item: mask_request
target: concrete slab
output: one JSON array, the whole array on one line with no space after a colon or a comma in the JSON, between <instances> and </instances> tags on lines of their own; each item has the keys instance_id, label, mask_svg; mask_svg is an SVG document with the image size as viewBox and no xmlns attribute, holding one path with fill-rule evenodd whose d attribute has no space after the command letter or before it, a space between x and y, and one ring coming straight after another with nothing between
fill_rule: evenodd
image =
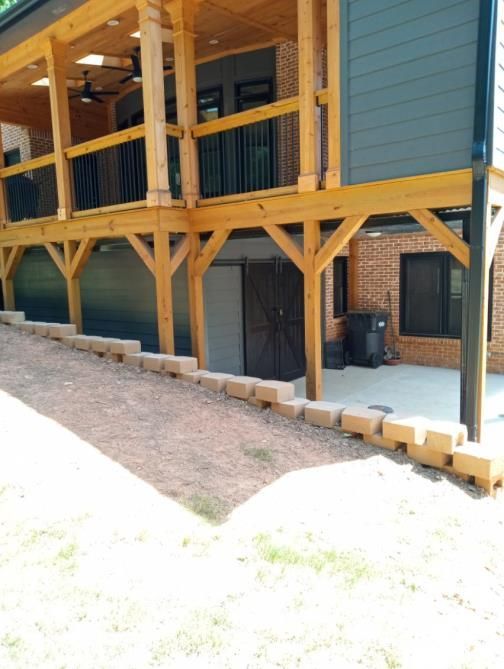
<instances>
[{"instance_id":1,"label":"concrete slab","mask_svg":"<svg viewBox=\"0 0 504 669\"><path fill-rule=\"evenodd\" d=\"M347 406L354 405L368 406L376 404L390 406L397 413L405 415L419 414L435 420L459 421L459 408L460 374L458 370L444 369L403 364L394 367L383 366L375 370L363 367L350 366L343 370L324 370L323 378L324 400L343 403ZM486 441L504 443L504 375L487 374L486 428ZM295 380L296 396L305 398L305 378Z\"/></svg>"}]
</instances>

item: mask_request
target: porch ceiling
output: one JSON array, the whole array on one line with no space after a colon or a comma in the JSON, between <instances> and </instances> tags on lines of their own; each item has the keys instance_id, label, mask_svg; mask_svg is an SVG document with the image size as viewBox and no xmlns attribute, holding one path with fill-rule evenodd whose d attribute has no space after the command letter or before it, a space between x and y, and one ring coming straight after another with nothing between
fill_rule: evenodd
<instances>
[{"instance_id":1,"label":"porch ceiling","mask_svg":"<svg viewBox=\"0 0 504 669\"><path fill-rule=\"evenodd\" d=\"M134 7L124 8L128 3L122 3L123 11L116 14L112 10L106 14L102 12L103 21L81 32L79 22L86 7L96 4L96 0L92 0L9 51L0 55L0 121L50 129L49 93L46 87L32 86L34 82L46 76L46 68L40 47L48 36L54 36L70 45L67 64L68 79L78 84L84 70L89 70L94 86L106 91L119 90L121 97L140 85L130 83L122 86L119 82L125 73L104 69L99 66L78 64L74 62L92 53L123 59L125 65L129 65L128 57L140 41L130 35L138 30L138 13ZM199 63L219 58L225 55L253 49L296 38L297 28L297 3L292 0L250 0L238 3L234 0L201 0L196 23L196 56ZM107 133L107 104L94 104L86 106L77 99L70 102L74 135L84 139ZM167 66L173 63L173 44L168 40L162 47ZM163 28L171 29L170 17L163 12ZM119 18L119 25L111 27L105 25L108 18ZM37 69L26 69L31 64L37 65ZM114 102L119 98L109 98Z\"/></svg>"}]
</instances>

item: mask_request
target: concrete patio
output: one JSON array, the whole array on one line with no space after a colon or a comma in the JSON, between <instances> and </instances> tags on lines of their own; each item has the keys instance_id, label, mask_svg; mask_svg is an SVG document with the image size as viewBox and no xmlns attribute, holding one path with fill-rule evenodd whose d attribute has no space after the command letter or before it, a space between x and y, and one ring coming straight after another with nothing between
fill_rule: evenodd
<instances>
[{"instance_id":1,"label":"concrete patio","mask_svg":"<svg viewBox=\"0 0 504 669\"><path fill-rule=\"evenodd\" d=\"M343 370L324 370L324 400L368 406L372 404L387 405L399 413L409 413L423 415L430 418L459 421L460 374L458 370L444 369L403 364L396 366L383 366L375 370L365 367L350 366ZM490 374L487 376L486 431L486 440L504 441L504 375ZM295 381L297 395L304 397L305 391L305 379L301 378Z\"/></svg>"}]
</instances>

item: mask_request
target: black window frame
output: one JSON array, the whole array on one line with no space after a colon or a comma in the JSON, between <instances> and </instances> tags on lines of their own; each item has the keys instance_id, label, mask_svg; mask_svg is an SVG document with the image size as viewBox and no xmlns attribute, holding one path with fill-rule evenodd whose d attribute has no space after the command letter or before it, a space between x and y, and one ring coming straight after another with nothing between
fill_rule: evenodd
<instances>
[{"instance_id":1,"label":"black window frame","mask_svg":"<svg viewBox=\"0 0 504 669\"><path fill-rule=\"evenodd\" d=\"M401 253L400 258L399 313L399 336L410 337L461 340L461 334L454 334L449 332L449 318L450 282L449 274L454 262L459 264L463 268L449 252L427 252ZM405 323L407 306L407 265L408 259L415 258L433 257L438 261L441 259L441 281L442 281L440 302L438 306L440 310L440 333L419 333L408 330ZM490 269L489 288L488 341L491 342L492 332L494 266L493 262Z\"/></svg>"},{"instance_id":2,"label":"black window frame","mask_svg":"<svg viewBox=\"0 0 504 669\"><path fill-rule=\"evenodd\" d=\"M9 167L21 163L21 151L19 147L8 150L4 152L4 166Z\"/></svg>"},{"instance_id":3,"label":"black window frame","mask_svg":"<svg viewBox=\"0 0 504 669\"><path fill-rule=\"evenodd\" d=\"M333 318L338 318L346 315L348 311L348 276L349 262L347 256L336 256L333 261ZM337 264L343 267L343 271L341 273L342 284L337 286L336 282L339 277L336 268ZM342 301L341 308L336 308L340 306L336 301L336 290L342 290Z\"/></svg>"}]
</instances>

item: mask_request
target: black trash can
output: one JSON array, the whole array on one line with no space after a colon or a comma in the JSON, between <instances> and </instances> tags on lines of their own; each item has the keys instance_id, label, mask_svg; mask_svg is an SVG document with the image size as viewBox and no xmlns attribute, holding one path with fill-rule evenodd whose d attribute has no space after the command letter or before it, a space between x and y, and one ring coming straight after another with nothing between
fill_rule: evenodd
<instances>
[{"instance_id":1,"label":"black trash can","mask_svg":"<svg viewBox=\"0 0 504 669\"><path fill-rule=\"evenodd\" d=\"M346 364L364 365L376 368L383 364L384 360L384 339L388 318L388 313L379 311L352 311L347 314L347 339L348 349L346 355Z\"/></svg>"}]
</instances>

